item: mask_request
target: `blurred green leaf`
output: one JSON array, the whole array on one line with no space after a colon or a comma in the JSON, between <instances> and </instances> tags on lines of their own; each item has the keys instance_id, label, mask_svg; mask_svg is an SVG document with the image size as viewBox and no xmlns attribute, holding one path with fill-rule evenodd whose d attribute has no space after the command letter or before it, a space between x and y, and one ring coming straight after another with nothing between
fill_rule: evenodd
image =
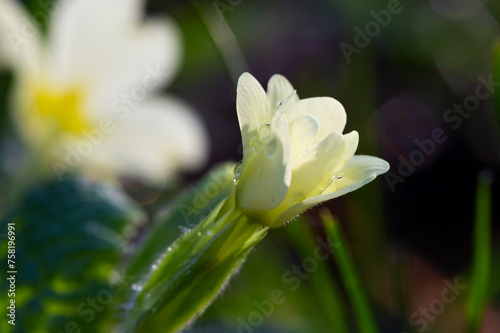
<instances>
[{"instance_id":1,"label":"blurred green leaf","mask_svg":"<svg viewBox=\"0 0 500 333\"><path fill-rule=\"evenodd\" d=\"M127 274L136 277L140 276L150 271L151 263L177 238L181 235L183 231L190 229L198 224L206 216L225 198L229 196L234 187L233 175L234 163L228 163L215 168L193 187L178 196L176 200L172 203L163 216L159 217L151 229L147 231L147 235L127 265Z\"/></svg>"},{"instance_id":2,"label":"blurred green leaf","mask_svg":"<svg viewBox=\"0 0 500 333\"><path fill-rule=\"evenodd\" d=\"M124 277L113 269L128 248L127 238L142 215L137 209L133 209L124 195L111 186L91 183L83 179L72 179L62 182L53 181L38 185L29 191L18 208L3 220L0 233L7 234L7 223L14 223L16 236L15 240L16 296L16 325L12 326L1 320L1 332L62 332L79 329L90 332L109 332L114 320L112 315L113 309L112 303L117 299L117 293L123 292ZM2 272L7 272L7 242L3 239L0 245L0 264ZM7 295L7 279L0 281L2 295ZM4 308L9 300L5 296L0 304Z\"/></svg>"},{"instance_id":3,"label":"blurred green leaf","mask_svg":"<svg viewBox=\"0 0 500 333\"><path fill-rule=\"evenodd\" d=\"M374 333L379 332L366 295L348 247L339 224L333 217L329 211L325 209L320 213L326 230L327 235L331 237L332 241L331 245L333 251L333 255L337 263L341 277L352 305L357 325L362 333Z\"/></svg>"},{"instance_id":4,"label":"blurred green leaf","mask_svg":"<svg viewBox=\"0 0 500 333\"><path fill-rule=\"evenodd\" d=\"M476 214L474 232L474 252L470 292L467 311L468 332L471 333L479 332L488 298L488 289L491 267L491 237L490 233L491 209L491 192L492 174L488 171L483 171L478 178L478 182L476 198Z\"/></svg>"}]
</instances>

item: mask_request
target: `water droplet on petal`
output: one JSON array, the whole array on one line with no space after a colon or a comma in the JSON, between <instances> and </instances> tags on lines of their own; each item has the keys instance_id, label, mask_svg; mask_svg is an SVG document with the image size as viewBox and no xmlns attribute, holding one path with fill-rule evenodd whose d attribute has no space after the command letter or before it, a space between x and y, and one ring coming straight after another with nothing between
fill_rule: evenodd
<instances>
[{"instance_id":1,"label":"water droplet on petal","mask_svg":"<svg viewBox=\"0 0 500 333\"><path fill-rule=\"evenodd\" d=\"M276 105L278 109L284 104L284 101L283 100L279 100Z\"/></svg>"},{"instance_id":2,"label":"water droplet on petal","mask_svg":"<svg viewBox=\"0 0 500 333\"><path fill-rule=\"evenodd\" d=\"M238 181L242 173L243 167L243 161L241 161L235 166L234 173L234 177L233 179L235 183Z\"/></svg>"},{"instance_id":3,"label":"water droplet on petal","mask_svg":"<svg viewBox=\"0 0 500 333\"><path fill-rule=\"evenodd\" d=\"M339 177L338 175L336 178L336 180L340 180L343 179L344 175L342 172Z\"/></svg>"},{"instance_id":4,"label":"water droplet on petal","mask_svg":"<svg viewBox=\"0 0 500 333\"><path fill-rule=\"evenodd\" d=\"M260 136L265 139L266 138L271 134L271 128L270 124L265 124L260 127L259 132Z\"/></svg>"}]
</instances>

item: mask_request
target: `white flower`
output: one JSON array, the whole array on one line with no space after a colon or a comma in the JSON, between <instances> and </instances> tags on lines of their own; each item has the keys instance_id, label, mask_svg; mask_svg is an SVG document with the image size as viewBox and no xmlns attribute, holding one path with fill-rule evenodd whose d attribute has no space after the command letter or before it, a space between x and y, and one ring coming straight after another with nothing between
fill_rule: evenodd
<instances>
[{"instance_id":1,"label":"white flower","mask_svg":"<svg viewBox=\"0 0 500 333\"><path fill-rule=\"evenodd\" d=\"M243 140L243 162L236 167L236 203L244 213L259 222L270 227L278 227L314 205L358 189L389 169L388 163L378 158L369 156L354 156L359 140L357 131L342 135L346 122L346 114L341 104L333 98L321 97L300 100L288 80L281 75L275 75L269 80L267 94L255 78L246 72L240 77L237 92L237 111Z\"/></svg>"},{"instance_id":2,"label":"white flower","mask_svg":"<svg viewBox=\"0 0 500 333\"><path fill-rule=\"evenodd\" d=\"M42 150L58 163L52 164L56 173L63 173L80 166L117 175L132 176L151 183L163 182L173 176L178 169L192 169L200 166L208 156L207 137L204 128L190 106L173 97L159 97L159 90L171 81L179 65L180 55L180 35L175 25L168 19L155 20L142 18L142 0L68 0L58 3L49 21L47 37L33 24L34 20L14 0L0 0L0 64L12 69L16 77L12 107L14 121L23 139L35 151Z\"/></svg>"}]
</instances>

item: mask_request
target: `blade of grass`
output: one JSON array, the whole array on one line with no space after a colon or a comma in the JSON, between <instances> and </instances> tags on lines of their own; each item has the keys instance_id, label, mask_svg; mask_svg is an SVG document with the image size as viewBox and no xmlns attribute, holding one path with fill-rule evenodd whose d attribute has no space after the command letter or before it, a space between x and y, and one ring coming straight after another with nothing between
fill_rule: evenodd
<instances>
[{"instance_id":1,"label":"blade of grass","mask_svg":"<svg viewBox=\"0 0 500 333\"><path fill-rule=\"evenodd\" d=\"M346 244L344 236L339 223L333 217L329 210L325 209L320 212L328 237L329 235L334 243L330 244L333 251L333 255L337 264L340 274L350 300L359 330L363 333L377 333L378 329L367 298L357 271L354 264L350 251Z\"/></svg>"},{"instance_id":2,"label":"blade of grass","mask_svg":"<svg viewBox=\"0 0 500 333\"><path fill-rule=\"evenodd\" d=\"M219 51L222 59L236 87L240 75L244 72L248 72L248 66L243 53L239 46L237 39L229 25L225 19L223 13L216 2L206 2L198 0L192 0L191 2L200 15L205 24L208 31L212 38L214 43ZM234 7L230 6L229 7L234 9Z\"/></svg>"},{"instance_id":3,"label":"blade of grass","mask_svg":"<svg viewBox=\"0 0 500 333\"><path fill-rule=\"evenodd\" d=\"M491 209L491 192L492 174L488 171L484 171L479 174L476 197L476 211L474 233L474 247L470 293L467 306L467 314L468 332L471 333L479 332L487 301L488 288L491 266L491 237L490 233Z\"/></svg>"},{"instance_id":4,"label":"blade of grass","mask_svg":"<svg viewBox=\"0 0 500 333\"><path fill-rule=\"evenodd\" d=\"M316 256L317 250L320 246L314 239L313 235L304 220L300 219L287 225L286 229L295 248L303 259L308 258L313 258L318 261L316 270L310 274L309 280L312 288L315 294L315 299L321 304L321 308L330 325L329 328L334 332L347 332L349 331L346 319L345 309L346 305L343 299L337 283L332 277L326 265L327 259L331 259L329 254L323 261L323 257Z\"/></svg>"},{"instance_id":5,"label":"blade of grass","mask_svg":"<svg viewBox=\"0 0 500 333\"><path fill-rule=\"evenodd\" d=\"M500 78L500 40L497 40L494 46L492 64L493 76L493 80L497 83ZM499 92L497 88L493 93L494 95L494 108L496 116L497 129L498 128L500 128L500 90Z\"/></svg>"}]
</instances>

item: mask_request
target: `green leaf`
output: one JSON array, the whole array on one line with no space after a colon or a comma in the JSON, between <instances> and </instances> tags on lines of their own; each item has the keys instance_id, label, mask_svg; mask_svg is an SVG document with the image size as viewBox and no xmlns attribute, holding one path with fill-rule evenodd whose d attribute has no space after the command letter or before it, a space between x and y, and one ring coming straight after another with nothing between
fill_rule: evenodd
<instances>
[{"instance_id":1,"label":"green leaf","mask_svg":"<svg viewBox=\"0 0 500 333\"><path fill-rule=\"evenodd\" d=\"M320 213L326 230L327 235L331 237L333 244L332 248L334 257L337 263L338 268L352 306L358 327L362 333L377 333L378 329L370 307L368 299L365 293L358 273L354 263L349 249L339 223L333 217L329 211L325 209Z\"/></svg>"},{"instance_id":2,"label":"green leaf","mask_svg":"<svg viewBox=\"0 0 500 333\"><path fill-rule=\"evenodd\" d=\"M8 325L5 320L1 321L1 332L63 332L80 329L87 332L109 332L113 323L113 303L117 298L117 293L123 292L124 277L118 274L114 269L128 247L127 236L134 229L136 222L143 216L136 209L132 209L126 197L110 185L97 185L82 179L72 179L62 182L53 181L38 185L29 191L18 208L3 220L0 229L0 233L7 234L7 223L13 223L15 228L16 309L16 326ZM7 272L7 243L4 238L0 243L0 268L2 272ZM7 295L8 284L5 278L0 281L2 295ZM9 299L2 297L1 306L4 310Z\"/></svg>"},{"instance_id":3,"label":"green leaf","mask_svg":"<svg viewBox=\"0 0 500 333\"><path fill-rule=\"evenodd\" d=\"M141 276L149 272L152 264L161 253L176 239L181 236L182 232L190 229L197 225L206 216L224 199L230 195L234 188L233 171L234 167L234 163L228 163L215 168L203 179L196 185L179 196L176 201L172 203L164 216L160 217L156 222L151 229L147 231L147 235L132 257L131 257L126 269L127 275L133 276L137 279Z\"/></svg>"},{"instance_id":4,"label":"green leaf","mask_svg":"<svg viewBox=\"0 0 500 333\"><path fill-rule=\"evenodd\" d=\"M325 260L331 259L330 253L323 261L321 256L316 257L317 249L320 245L314 238L305 220L299 218L299 220L287 224L286 228L294 246L298 251L302 258L314 258L317 262L317 269L311 273L309 278L311 286L314 292L314 298L319 304L319 308L321 308L325 318L329 325L330 330L337 332L349 332L345 311L346 305L343 299L336 280L333 279L331 274L328 269ZM326 250L321 248L323 252Z\"/></svg>"},{"instance_id":5,"label":"green leaf","mask_svg":"<svg viewBox=\"0 0 500 333\"><path fill-rule=\"evenodd\" d=\"M491 267L491 236L490 232L491 210L491 192L492 174L488 171L484 171L479 174L476 198L476 214L474 232L474 252L471 281L470 294L468 301L467 312L468 332L471 333L479 332L488 298L488 290Z\"/></svg>"}]
</instances>

